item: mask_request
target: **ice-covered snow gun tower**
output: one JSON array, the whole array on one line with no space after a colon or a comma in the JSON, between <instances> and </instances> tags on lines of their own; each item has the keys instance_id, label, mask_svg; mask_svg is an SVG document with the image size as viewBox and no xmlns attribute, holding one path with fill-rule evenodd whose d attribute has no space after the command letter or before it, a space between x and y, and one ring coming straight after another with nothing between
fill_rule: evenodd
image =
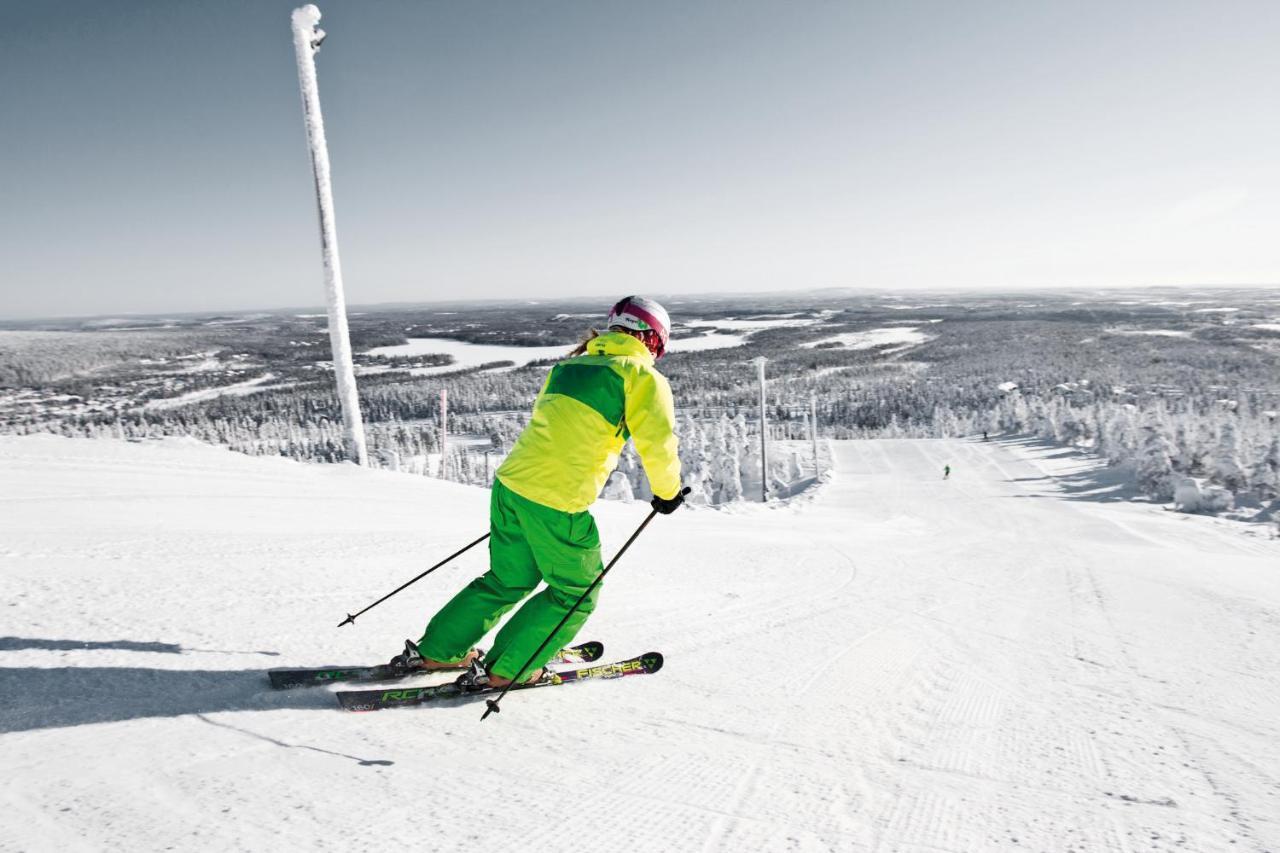
<instances>
[{"instance_id":1,"label":"ice-covered snow gun tower","mask_svg":"<svg viewBox=\"0 0 1280 853\"><path fill-rule=\"evenodd\" d=\"M318 206L332 359L350 458L361 466L367 465L367 449L355 381L337 239L328 152L319 98L314 56L326 34L317 27L321 15L316 5L306 5L293 10L291 20L306 128L313 168Z\"/></svg>"}]
</instances>

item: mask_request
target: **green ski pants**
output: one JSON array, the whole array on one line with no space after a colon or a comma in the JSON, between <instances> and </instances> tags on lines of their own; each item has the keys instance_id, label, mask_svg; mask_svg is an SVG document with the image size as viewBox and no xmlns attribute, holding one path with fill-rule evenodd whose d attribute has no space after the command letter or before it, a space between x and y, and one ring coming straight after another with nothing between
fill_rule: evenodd
<instances>
[{"instance_id":1,"label":"green ski pants","mask_svg":"<svg viewBox=\"0 0 1280 853\"><path fill-rule=\"evenodd\" d=\"M595 522L589 512L567 513L524 499L494 479L491 500L490 570L467 585L432 618L417 646L424 657L443 662L458 662L505 614L544 581L548 586L521 606L495 637L485 660L489 673L511 680L603 569L599 537ZM599 590L598 586L530 664L529 672L546 663L561 648L570 643L593 610Z\"/></svg>"}]
</instances>

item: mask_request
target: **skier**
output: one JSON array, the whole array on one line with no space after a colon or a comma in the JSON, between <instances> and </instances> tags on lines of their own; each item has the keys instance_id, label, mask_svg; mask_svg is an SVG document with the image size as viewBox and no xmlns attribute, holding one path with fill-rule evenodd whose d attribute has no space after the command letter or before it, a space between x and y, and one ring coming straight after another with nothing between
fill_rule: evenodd
<instances>
[{"instance_id":1,"label":"skier","mask_svg":"<svg viewBox=\"0 0 1280 853\"><path fill-rule=\"evenodd\" d=\"M951 470L949 464L944 465L944 480L948 480Z\"/></svg>"},{"instance_id":2,"label":"skier","mask_svg":"<svg viewBox=\"0 0 1280 853\"><path fill-rule=\"evenodd\" d=\"M468 667L458 683L465 687L505 687L603 569L598 531L588 508L596 500L629 436L634 441L654 494L652 508L668 515L683 503L672 393L666 380L654 367L668 345L670 322L666 310L654 300L630 295L612 306L605 334L595 332L552 369L534 405L530 422L495 473L491 497L490 569L463 589L432 618L419 642L406 641L406 651L390 661L393 667L427 670ZM544 664L573 638L594 608L598 587L529 665L527 683L545 677ZM548 587L525 603L498 633L482 662L473 647L505 614L544 581Z\"/></svg>"}]
</instances>

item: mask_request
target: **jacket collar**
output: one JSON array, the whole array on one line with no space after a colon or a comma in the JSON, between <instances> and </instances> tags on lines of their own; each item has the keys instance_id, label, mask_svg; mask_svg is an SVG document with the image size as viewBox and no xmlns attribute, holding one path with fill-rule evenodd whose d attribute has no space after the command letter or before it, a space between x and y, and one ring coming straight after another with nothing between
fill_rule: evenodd
<instances>
[{"instance_id":1,"label":"jacket collar","mask_svg":"<svg viewBox=\"0 0 1280 853\"><path fill-rule=\"evenodd\" d=\"M623 356L639 359L651 366L655 363L653 356L642 342L632 336L619 332L605 332L590 340L586 346L586 352L590 355Z\"/></svg>"}]
</instances>

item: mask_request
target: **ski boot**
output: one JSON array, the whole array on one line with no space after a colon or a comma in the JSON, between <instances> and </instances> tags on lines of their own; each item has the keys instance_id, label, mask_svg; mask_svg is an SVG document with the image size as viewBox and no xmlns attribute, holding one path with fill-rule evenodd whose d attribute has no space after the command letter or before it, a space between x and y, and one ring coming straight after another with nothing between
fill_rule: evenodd
<instances>
[{"instance_id":1,"label":"ski boot","mask_svg":"<svg viewBox=\"0 0 1280 853\"><path fill-rule=\"evenodd\" d=\"M509 685L511 680L491 675L485 668L479 659L471 663L467 671L454 682L462 692L472 692L491 689L501 689ZM554 676L547 667L541 667L526 677L520 686L528 686L539 683L551 681Z\"/></svg>"},{"instance_id":2,"label":"ski boot","mask_svg":"<svg viewBox=\"0 0 1280 853\"><path fill-rule=\"evenodd\" d=\"M490 687L490 676L478 657L469 662L467 669L454 682L459 691L463 693L470 693L485 690Z\"/></svg>"},{"instance_id":3,"label":"ski boot","mask_svg":"<svg viewBox=\"0 0 1280 853\"><path fill-rule=\"evenodd\" d=\"M478 649L471 649L461 662L453 663L435 661L423 657L418 650L417 643L406 638L404 651L390 660L388 666L400 674L408 674L416 672L427 672L439 670L457 669L469 666L480 659L480 653Z\"/></svg>"}]
</instances>

